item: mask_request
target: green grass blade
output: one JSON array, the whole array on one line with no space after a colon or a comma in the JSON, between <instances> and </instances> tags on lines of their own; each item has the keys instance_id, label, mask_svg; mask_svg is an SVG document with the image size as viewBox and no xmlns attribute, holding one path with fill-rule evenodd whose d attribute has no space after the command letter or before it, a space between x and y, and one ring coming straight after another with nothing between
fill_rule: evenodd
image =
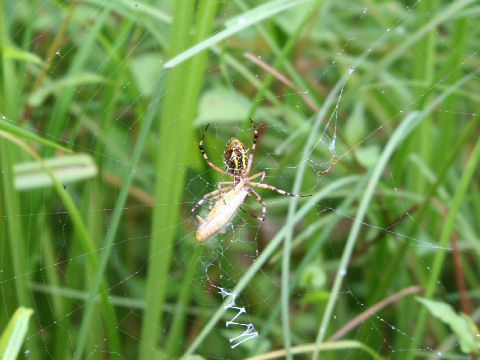
<instances>
[{"instance_id":1,"label":"green grass blade","mask_svg":"<svg viewBox=\"0 0 480 360\"><path fill-rule=\"evenodd\" d=\"M8 58L33 63L37 65L41 65L42 63L42 59L35 54L7 46L4 49L5 58Z\"/></svg>"},{"instance_id":2,"label":"green grass blade","mask_svg":"<svg viewBox=\"0 0 480 360\"><path fill-rule=\"evenodd\" d=\"M5 360L11 360L16 359L19 353L27 332L29 319L33 313L33 310L28 308L20 307L15 312L4 331L2 333L0 337L0 359Z\"/></svg>"},{"instance_id":3,"label":"green grass blade","mask_svg":"<svg viewBox=\"0 0 480 360\"><path fill-rule=\"evenodd\" d=\"M478 138L474 148L471 153L453 198L453 200L446 219L443 226L438 244L439 247L443 248L447 247L462 203L465 199L468 187L472 180L476 168L480 160L480 138ZM432 298L441 273L446 252L444 251L436 251L430 275L427 283L424 298L428 299ZM412 340L412 350L409 354L409 359L413 359L415 349L417 349L422 337L424 331L425 323L428 311L426 308L422 307L418 316L416 326Z\"/></svg>"},{"instance_id":4,"label":"green grass blade","mask_svg":"<svg viewBox=\"0 0 480 360\"><path fill-rule=\"evenodd\" d=\"M272 67L277 70L285 63L292 50L297 43L302 33L311 20L313 18L320 7L324 2L323 0L316 0L312 5L312 7L302 20L300 24L289 39L280 51ZM263 82L262 86L257 92L253 101L252 102L252 106L250 110L249 117L253 117L256 111L260 106L262 102L261 99L265 96L267 89L269 89L273 81L274 77L272 74L268 74Z\"/></svg>"},{"instance_id":5,"label":"green grass blade","mask_svg":"<svg viewBox=\"0 0 480 360\"><path fill-rule=\"evenodd\" d=\"M103 249L90 291L86 305L86 307L76 344L74 359L82 359L84 349L92 318L95 305L95 299L97 298L100 286L105 274L106 267L110 256L114 239L117 232L121 217L131 184L134 178L135 170L148 135L157 109L157 107L152 105L149 109L140 131L139 137L135 146L132 157L129 163L127 174L116 202L111 221L102 245ZM157 99L153 99L152 104L155 104Z\"/></svg>"},{"instance_id":6,"label":"green grass blade","mask_svg":"<svg viewBox=\"0 0 480 360\"><path fill-rule=\"evenodd\" d=\"M288 284L291 291L297 286L299 282L304 270L313 260L318 254L322 244L324 244L335 228L342 219L344 214L351 205L353 201L357 200L362 191L365 187L366 181L366 176L361 178L351 179L354 184L356 184L354 188L345 199L334 214L332 219L328 223L322 233L318 238L313 246L309 247L309 251L295 270L295 274ZM259 335L259 342L261 342L263 338L267 338L268 335L280 310L283 310L283 302L277 302L274 309L270 312L269 317L266 321L266 324Z\"/></svg>"},{"instance_id":7,"label":"green grass blade","mask_svg":"<svg viewBox=\"0 0 480 360\"><path fill-rule=\"evenodd\" d=\"M89 235L86 227L74 202L69 194L64 188L62 184L57 180L53 172L44 162L29 146L19 139L9 133L0 130L0 136L17 145L34 158L40 164L42 168L49 176L58 195L69 213L77 235L84 250L87 254L87 259L92 269L96 269L98 261L96 255L95 247ZM108 291L103 283L102 296L105 317L108 317L113 311L108 301ZM116 346L116 340L111 337L116 335L113 333L109 333L110 346ZM19 281L20 285L29 279L20 276ZM26 303L28 300L24 300Z\"/></svg>"},{"instance_id":8,"label":"green grass blade","mask_svg":"<svg viewBox=\"0 0 480 360\"><path fill-rule=\"evenodd\" d=\"M231 292L239 295L252 279L255 274L260 271L261 267L265 264L273 253L280 245L287 232L291 230L308 212L315 208L316 204L331 193L339 189L352 183L352 178L342 178L342 179L325 187L308 199L304 205L296 212L295 216L291 221L286 223L279 231L269 242L267 246L245 273ZM190 355L195 351L225 312L231 300L228 298L222 303L196 338L186 352L185 355Z\"/></svg>"},{"instance_id":9,"label":"green grass blade","mask_svg":"<svg viewBox=\"0 0 480 360\"><path fill-rule=\"evenodd\" d=\"M308 162L306 160L311 152L318 136L319 130L325 119L328 111L334 103L338 95L345 85L348 75L340 79L330 93L319 112L316 114L302 153L302 161L298 168L292 190L293 193L300 193L301 187ZM291 359L291 355L289 349L291 344L290 335L289 310L289 290L290 268L290 259L291 245L293 234L293 227L290 227L285 236L283 252L282 267L282 290L281 294L282 304L282 323L284 340L287 353L287 358ZM298 198L292 198L290 201L287 218L287 223L293 219L297 208Z\"/></svg>"},{"instance_id":10,"label":"green grass blade","mask_svg":"<svg viewBox=\"0 0 480 360\"><path fill-rule=\"evenodd\" d=\"M66 77L73 77L77 74L82 72L86 62L88 61L91 49L95 47L95 39L101 34L101 30L107 20L110 13L109 13L108 9L104 9L96 16L94 25L80 43L80 45L77 51L73 57L67 72ZM76 93L75 88L71 87L72 88L67 88L57 97L53 108L51 114L47 128L48 133L55 138L60 138L60 134L66 127L66 123L69 119L68 115L74 101ZM74 11L75 7L71 6L67 11ZM50 156L52 152L48 151L45 155Z\"/></svg>"},{"instance_id":11,"label":"green grass blade","mask_svg":"<svg viewBox=\"0 0 480 360\"><path fill-rule=\"evenodd\" d=\"M164 68L172 68L190 58L196 54L233 35L244 29L273 15L300 4L312 0L297 0L293 1L289 0L274 0L260 6L242 14L241 17L231 20L227 26L227 28L200 42L172 58L164 64Z\"/></svg>"},{"instance_id":12,"label":"green grass blade","mask_svg":"<svg viewBox=\"0 0 480 360\"><path fill-rule=\"evenodd\" d=\"M366 345L358 341L352 340L345 340L329 343L325 343L321 345L321 351L335 351L355 349L359 349L365 352L373 359L380 360L384 359L379 355L372 349ZM275 351L266 354L248 358L247 360L264 360L282 358L286 355L286 351L282 350ZM292 354L307 354L312 352L316 349L316 344L305 344L292 348Z\"/></svg>"},{"instance_id":13,"label":"green grass blade","mask_svg":"<svg viewBox=\"0 0 480 360\"><path fill-rule=\"evenodd\" d=\"M42 144L68 153L72 153L72 150L64 147L51 141L45 139L21 127L11 123L3 119L0 119L0 130L3 130L15 135L20 138L33 141L39 144Z\"/></svg>"},{"instance_id":14,"label":"green grass blade","mask_svg":"<svg viewBox=\"0 0 480 360\"><path fill-rule=\"evenodd\" d=\"M426 116L437 106L443 102L452 92L477 74L478 71L464 77L453 86L443 93L422 112L413 112L405 118L392 135L374 169L372 175L358 209L353 226L350 232L332 288L331 295L325 311L322 320L317 336L317 346L321 344L326 334L329 321L344 277L347 271L347 266L369 204L374 192L375 188L386 165L393 152L400 143L421 121ZM319 349L314 353L313 360L317 359L319 355Z\"/></svg>"},{"instance_id":15,"label":"green grass blade","mask_svg":"<svg viewBox=\"0 0 480 360\"><path fill-rule=\"evenodd\" d=\"M434 184L430 186L418 211L413 214L414 224L421 223L427 213L427 210L431 204L430 199L435 196L440 186L443 182L449 169L451 169L452 165L457 157L465 147L468 140L480 121L479 117L474 117L458 138L456 143L450 150L442 165L435 174L436 180ZM396 272L398 272L399 264L405 256L408 245L405 241L402 245L391 262L389 268L384 272L381 280L376 289L375 293L372 298L373 302L380 301L382 294L385 294L387 288L391 283Z\"/></svg>"},{"instance_id":16,"label":"green grass blade","mask_svg":"<svg viewBox=\"0 0 480 360\"><path fill-rule=\"evenodd\" d=\"M175 312L173 315L173 320L169 334L167 339L165 352L167 357L173 358L177 358L181 352L179 349L182 343L181 339L185 336L184 332L185 312L193 289L192 282L194 282L195 270L197 270L198 263L200 256L204 249L202 246L197 246L193 251L188 262L188 266L186 272L177 302Z\"/></svg>"},{"instance_id":17,"label":"green grass blade","mask_svg":"<svg viewBox=\"0 0 480 360\"><path fill-rule=\"evenodd\" d=\"M380 61L362 78L362 82L351 88L344 96L348 98L354 93L358 91L359 87L377 77L379 73L390 66L403 55L410 48L431 30L443 22L452 17L467 6L476 0L459 0L451 3L438 13L427 23L410 36L405 38L405 41L399 46L392 51Z\"/></svg>"},{"instance_id":18,"label":"green grass blade","mask_svg":"<svg viewBox=\"0 0 480 360\"><path fill-rule=\"evenodd\" d=\"M161 319L168 283L170 263L173 250L173 243L179 211L179 206L182 194L187 161L189 153L192 131L192 125L196 111L199 93L205 70L206 51L170 71L165 87L168 90L162 105L162 118L160 126L160 141L161 146L156 156L156 172L163 175L157 178L155 189L155 203L169 205L156 207L153 212L152 235L150 247L150 254L146 288L144 320L142 324L142 340L140 346L140 360L150 360L154 355L155 346L161 327ZM193 0L180 0L175 2L174 11L174 20L171 27L170 50L171 55L179 53L189 46L192 40L189 34L193 19ZM193 41L200 41L208 36L211 32L217 5L217 1L209 1L199 13L196 22L197 31ZM171 119L176 119L176 124L172 127Z\"/></svg>"},{"instance_id":19,"label":"green grass blade","mask_svg":"<svg viewBox=\"0 0 480 360\"><path fill-rule=\"evenodd\" d=\"M320 345L325 337L329 321L341 287L344 278L347 272L347 266L362 225L367 210L381 175L395 149L414 128L419 124L422 119L421 113L413 112L405 118L392 135L383 152L381 157L372 172L371 177L361 201L351 230L344 249L338 270L336 275L327 306L322 318L321 324L318 331L316 343L317 347L313 355L313 359L317 359L320 351Z\"/></svg>"}]
</instances>

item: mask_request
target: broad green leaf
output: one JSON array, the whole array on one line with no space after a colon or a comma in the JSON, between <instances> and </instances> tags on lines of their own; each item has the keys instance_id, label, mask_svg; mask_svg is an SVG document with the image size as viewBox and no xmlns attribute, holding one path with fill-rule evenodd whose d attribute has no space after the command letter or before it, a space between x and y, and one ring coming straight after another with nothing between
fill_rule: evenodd
<instances>
[{"instance_id":1,"label":"broad green leaf","mask_svg":"<svg viewBox=\"0 0 480 360\"><path fill-rule=\"evenodd\" d=\"M154 79L157 79L160 75L162 71L162 57L155 53L146 53L138 56L132 59L129 63L130 70L132 74L132 77L135 81L141 93L146 97L153 95L154 87L155 83Z\"/></svg>"},{"instance_id":2,"label":"broad green leaf","mask_svg":"<svg viewBox=\"0 0 480 360\"><path fill-rule=\"evenodd\" d=\"M22 307L21 307L17 309L0 337L0 360L12 360L16 358L19 352L25 337L28 327L28 321L34 310Z\"/></svg>"},{"instance_id":3,"label":"broad green leaf","mask_svg":"<svg viewBox=\"0 0 480 360\"><path fill-rule=\"evenodd\" d=\"M327 275L325 271L325 267L320 263L316 262L313 262L307 265L305 269L302 273L299 284L309 292L313 292L313 291L321 289L325 286L327 279Z\"/></svg>"},{"instance_id":4,"label":"broad green leaf","mask_svg":"<svg viewBox=\"0 0 480 360\"><path fill-rule=\"evenodd\" d=\"M244 120L248 115L248 110L250 105L247 100L242 101L240 95L233 93L230 89L220 86L207 91L200 97L198 116L195 121L195 125L200 125L208 123L227 122L235 122Z\"/></svg>"},{"instance_id":5,"label":"broad green leaf","mask_svg":"<svg viewBox=\"0 0 480 360\"><path fill-rule=\"evenodd\" d=\"M381 148L377 145L370 145L372 146L358 147L355 152L355 153L358 160L360 164L366 168L371 168L376 164L380 157Z\"/></svg>"},{"instance_id":6,"label":"broad green leaf","mask_svg":"<svg viewBox=\"0 0 480 360\"><path fill-rule=\"evenodd\" d=\"M456 313L450 305L439 301L430 300L425 298L417 298L418 301L425 305L431 314L450 326L452 330L458 337L461 349L466 354L479 351L480 349L480 344L476 342L474 336L470 330L469 325L463 316Z\"/></svg>"},{"instance_id":7,"label":"broad green leaf","mask_svg":"<svg viewBox=\"0 0 480 360\"><path fill-rule=\"evenodd\" d=\"M97 175L97 167L90 155L84 154L76 154L74 155L67 155L59 157L44 159L44 163L51 169L60 183L67 184L91 178ZM49 187L53 185L50 177L43 169L41 164L35 161L31 161L14 165L14 185L17 190L25 190L44 187Z\"/></svg>"}]
</instances>

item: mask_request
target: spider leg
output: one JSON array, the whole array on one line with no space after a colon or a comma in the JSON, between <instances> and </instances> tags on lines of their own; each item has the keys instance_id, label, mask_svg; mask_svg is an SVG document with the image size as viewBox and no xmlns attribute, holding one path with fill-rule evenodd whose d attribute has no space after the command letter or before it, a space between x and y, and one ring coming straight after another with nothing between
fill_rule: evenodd
<instances>
[{"instance_id":1,"label":"spider leg","mask_svg":"<svg viewBox=\"0 0 480 360\"><path fill-rule=\"evenodd\" d=\"M191 211L193 212L209 198L213 196L215 196L222 193L223 192L231 190L232 187L233 189L233 186L229 186L224 188L218 188L220 189L211 192L203 196L201 200L193 207Z\"/></svg>"},{"instance_id":2,"label":"spider leg","mask_svg":"<svg viewBox=\"0 0 480 360\"><path fill-rule=\"evenodd\" d=\"M248 178L249 181L256 178L261 177L260 181L258 182L261 183L262 183L266 175L266 173L267 172L263 171L261 172L260 172Z\"/></svg>"},{"instance_id":3,"label":"spider leg","mask_svg":"<svg viewBox=\"0 0 480 360\"><path fill-rule=\"evenodd\" d=\"M226 185L232 185L236 184L232 181L224 181L226 182L221 182L217 183L218 190L219 188L220 190L221 186Z\"/></svg>"},{"instance_id":4,"label":"spider leg","mask_svg":"<svg viewBox=\"0 0 480 360\"><path fill-rule=\"evenodd\" d=\"M247 164L247 168L246 168L245 172L247 175L250 171L253 159L253 157L255 153L256 145L258 137L258 131L252 119L250 118L254 131L254 135L252 145L252 147Z\"/></svg>"},{"instance_id":5,"label":"spider leg","mask_svg":"<svg viewBox=\"0 0 480 360\"><path fill-rule=\"evenodd\" d=\"M219 172L230 177L233 177L233 175L226 172L221 169L214 164L209 160L207 155L205 151L203 146L204 140L205 135L208 128L209 124L207 124L203 132L201 140L199 144L199 148L201 152L203 157L208 165L212 168L218 172Z\"/></svg>"},{"instance_id":6,"label":"spider leg","mask_svg":"<svg viewBox=\"0 0 480 360\"><path fill-rule=\"evenodd\" d=\"M248 212L241 207L239 209L245 213L246 214L254 218L259 221L263 221L263 218L261 217L259 217L255 215Z\"/></svg>"},{"instance_id":7,"label":"spider leg","mask_svg":"<svg viewBox=\"0 0 480 360\"><path fill-rule=\"evenodd\" d=\"M249 195L253 194L253 195L262 206L262 215L259 219L259 217L255 217L260 221L264 221L266 216L266 205L262 198L252 189L250 194Z\"/></svg>"},{"instance_id":8,"label":"spider leg","mask_svg":"<svg viewBox=\"0 0 480 360\"><path fill-rule=\"evenodd\" d=\"M301 195L295 194L282 190L270 185L261 183L253 183L255 182L249 184L253 187L258 187L274 191L280 193L280 194L289 196L294 197L308 197L313 195Z\"/></svg>"}]
</instances>

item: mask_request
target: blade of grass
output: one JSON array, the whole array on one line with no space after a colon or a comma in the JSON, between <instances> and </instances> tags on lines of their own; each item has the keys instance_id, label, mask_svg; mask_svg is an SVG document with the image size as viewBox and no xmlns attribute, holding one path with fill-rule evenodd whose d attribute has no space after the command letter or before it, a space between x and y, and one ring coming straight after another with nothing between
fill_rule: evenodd
<instances>
[{"instance_id":1,"label":"blade of grass","mask_svg":"<svg viewBox=\"0 0 480 360\"><path fill-rule=\"evenodd\" d=\"M2 360L7 360L16 359L19 353L27 332L29 320L34 310L28 308L20 307L15 312L8 324L0 336L0 355Z\"/></svg>"},{"instance_id":2,"label":"blade of grass","mask_svg":"<svg viewBox=\"0 0 480 360\"><path fill-rule=\"evenodd\" d=\"M78 86L86 85L91 84L105 84L109 82L106 78L95 73L83 72L78 72L70 76L67 76L45 85L40 87L34 92L30 95L28 100L28 104L33 107L38 107L44 103L48 96L60 93L66 89L74 88Z\"/></svg>"},{"instance_id":3,"label":"blade of grass","mask_svg":"<svg viewBox=\"0 0 480 360\"><path fill-rule=\"evenodd\" d=\"M453 86L443 93L422 112L413 112L406 117L393 133L373 171L372 176L359 206L352 229L349 234L337 273L328 303L322 319L321 325L318 331L316 344L320 345L326 334L327 329L331 316L343 279L347 271L347 266L355 243L360 231L361 226L371 199L381 174L394 150L399 144L421 121L428 114L456 89L478 73L477 71L464 77ZM314 354L313 359L316 360L320 354L318 349Z\"/></svg>"},{"instance_id":4,"label":"blade of grass","mask_svg":"<svg viewBox=\"0 0 480 360\"><path fill-rule=\"evenodd\" d=\"M440 235L439 246L444 248L448 246L449 239L454 228L455 222L461 206L462 202L465 198L467 189L471 181L480 160L480 138L478 138L474 148L471 153L453 198L451 207L449 211ZM424 298L428 299L432 298L440 276L446 251L436 251L430 275L425 291ZM408 359L412 359L423 335L428 310L424 307L422 307L418 316L415 330L412 338L411 349L409 353Z\"/></svg>"},{"instance_id":5,"label":"blade of grass","mask_svg":"<svg viewBox=\"0 0 480 360\"><path fill-rule=\"evenodd\" d=\"M312 0L298 0L294 1L288 0L275 0L259 6L242 14L241 16L235 19L236 21L231 20L229 26L225 29L191 47L172 58L164 64L164 68L173 68L196 54L229 37L248 27L269 17L275 14L300 4Z\"/></svg>"},{"instance_id":6,"label":"blade of grass","mask_svg":"<svg viewBox=\"0 0 480 360\"><path fill-rule=\"evenodd\" d=\"M84 71L90 59L92 49L96 47L96 41L102 41L102 30L110 18L110 11L104 5L95 9L94 23L86 22L80 24L88 30L78 43L77 51L71 56L68 68L65 74L65 78L70 78ZM86 226L70 196L62 190L59 195L67 208L74 226L76 236L72 237L75 241L71 248L86 252L88 261L86 269L73 272L95 272L98 262L95 240L87 230ZM56 99L48 122L45 126L45 132L54 138L61 138L62 132L71 126L71 109L75 107L75 100L78 93L74 87L64 89ZM113 357L121 355L118 330L114 318L114 311L108 299L108 288L103 280L101 294L102 299L101 314L103 318L108 341L105 341L103 336L97 337L97 341L101 341L107 344ZM76 6L67 5L62 8L66 15L75 10ZM72 139L76 138L79 126L74 126L70 134ZM45 149L43 155L49 157L53 152L49 149ZM72 23L76 22L76 17L72 16ZM39 208L43 208L43 204L39 204ZM89 286L88 282L84 282L85 286Z\"/></svg>"},{"instance_id":7,"label":"blade of grass","mask_svg":"<svg viewBox=\"0 0 480 360\"><path fill-rule=\"evenodd\" d=\"M433 28L450 18L467 6L476 0L460 0L449 4L428 22L410 36L406 37L403 43L390 52L364 75L361 80L348 90L345 95L345 98L349 99L352 95L359 91L360 87L377 77L379 73L380 73L401 57L411 47ZM360 57L363 57L367 54L363 53ZM380 45L380 41L379 43L376 45Z\"/></svg>"},{"instance_id":8,"label":"blade of grass","mask_svg":"<svg viewBox=\"0 0 480 360\"><path fill-rule=\"evenodd\" d=\"M77 74L82 72L86 62L88 61L91 49L95 47L95 42L97 34L101 34L101 30L107 20L110 13L107 8L103 8L95 18L95 23L83 40L79 42L80 46L74 56L72 56L72 61L65 77L73 77ZM56 99L49 122L46 128L47 133L54 138L60 138L61 132L67 126L67 122L69 119L69 113L76 94L75 88L71 87L64 90ZM52 151L46 151L44 155L47 156L51 156ZM74 11L75 7L71 7L66 10L69 11Z\"/></svg>"},{"instance_id":9,"label":"blade of grass","mask_svg":"<svg viewBox=\"0 0 480 360\"><path fill-rule=\"evenodd\" d=\"M157 177L155 188L155 203L168 205L155 207L152 218L152 236L150 244L150 255L148 268L142 329L142 334L139 359L144 360L153 359L155 352L155 347L161 327L162 313L168 286L168 275L173 248L172 246L179 214L179 206L182 194L186 167L190 149L192 130L192 124L196 111L199 93L204 75L206 52L203 52L172 70L169 74L165 87L168 90L163 102L159 141L161 145L156 160L156 172L163 175ZM169 49L171 55L178 54L189 46L191 41L198 42L210 35L217 6L217 1L210 1L204 4L198 14L195 25L196 29L195 36L191 40L190 31L193 21L194 0L179 0L174 3L174 19L171 27ZM175 126L171 121L176 120Z\"/></svg>"},{"instance_id":10,"label":"blade of grass","mask_svg":"<svg viewBox=\"0 0 480 360\"><path fill-rule=\"evenodd\" d=\"M121 190L117 199L110 224L107 231L102 246L103 250L100 259L90 291L76 344L74 359L82 359L84 349L93 314L95 303L102 280L103 279L115 236L117 232L121 217L127 197L129 189L134 177L135 170L151 127L155 115L157 111L156 103L158 99L156 97L149 108L141 128L139 136L134 149L132 157L129 162L128 171Z\"/></svg>"},{"instance_id":11,"label":"blade of grass","mask_svg":"<svg viewBox=\"0 0 480 360\"><path fill-rule=\"evenodd\" d=\"M333 215L333 217L313 245L309 247L309 251L298 266L295 269L294 277L289 281L289 286L291 292L299 282L305 269L313 260L318 255L321 246L338 225L339 221L343 219L343 215L351 204L356 200L361 192L365 188L366 180L366 175L361 178L355 177L349 177L352 183L356 184L354 188L345 199L338 209ZM270 313L265 325L259 335L259 343L268 338L267 337L275 323L274 321L283 307L283 302L281 301L276 303L275 308ZM258 351L258 349L252 349L252 351Z\"/></svg>"},{"instance_id":12,"label":"blade of grass","mask_svg":"<svg viewBox=\"0 0 480 360\"><path fill-rule=\"evenodd\" d=\"M51 141L45 139L21 127L7 121L3 119L0 119L0 130L4 130L13 134L18 137L33 141L39 144L41 144L63 151L67 153L73 153L72 150L64 147Z\"/></svg>"},{"instance_id":13,"label":"blade of grass","mask_svg":"<svg viewBox=\"0 0 480 360\"><path fill-rule=\"evenodd\" d=\"M0 179L2 187L2 215L7 217L8 221L4 225L6 229L3 232L4 239L1 240L4 250L9 249L9 254L11 266L11 274L14 278L17 274L29 274L28 268L26 243L24 233L24 228L21 219L18 215L21 211L18 192L15 192L13 176L13 165L16 154L15 152L5 139L0 139L0 156L2 168ZM11 306L19 305L21 306L32 307L31 298L28 293L28 289L29 276L23 276L17 278L12 288L8 290L11 300L5 303ZM27 340L27 345L36 350L35 339ZM6 292L6 289L1 290ZM0 133L4 131L0 130Z\"/></svg>"},{"instance_id":14,"label":"blade of grass","mask_svg":"<svg viewBox=\"0 0 480 360\"><path fill-rule=\"evenodd\" d=\"M421 113L413 112L405 118L392 135L375 167L371 173L371 177L361 201L345 246L340 263L331 292L318 332L316 342L317 347L312 357L315 360L319 357L320 345L325 337L329 321L341 287L344 278L347 272L347 266L362 225L367 210L375 189L382 173L389 159L396 148L411 131L419 124L422 119Z\"/></svg>"},{"instance_id":15,"label":"blade of grass","mask_svg":"<svg viewBox=\"0 0 480 360\"><path fill-rule=\"evenodd\" d=\"M61 283L60 271L56 265L58 260L54 245L55 241L51 228L45 227L38 240L42 245L41 253L42 257L41 259L45 272L45 282L51 286L55 286L59 287ZM56 293L51 295L50 295L52 307L51 312L53 313L52 317L58 320L58 329L67 329L68 327L69 318L65 318L64 316L66 312L66 303L72 299L65 299ZM52 345L53 349L52 353L52 357L57 358L62 358L71 351L67 349L68 345L67 337L64 331L55 331L55 341ZM45 213L37 217L37 224L44 224L48 222L48 217ZM30 282L30 288L32 291L32 285ZM37 311L42 311L38 308L37 306ZM36 225L40 228L41 225Z\"/></svg>"},{"instance_id":16,"label":"blade of grass","mask_svg":"<svg viewBox=\"0 0 480 360\"><path fill-rule=\"evenodd\" d=\"M184 329L185 315L193 288L192 283L194 281L195 271L197 269L199 257L204 249L202 246L196 246L190 257L178 299L173 317L172 325L167 339L165 352L167 358L179 358L180 352L179 346L182 346L182 341L185 337L183 333Z\"/></svg>"},{"instance_id":17,"label":"blade of grass","mask_svg":"<svg viewBox=\"0 0 480 360\"><path fill-rule=\"evenodd\" d=\"M29 262L26 239L22 219L18 216L21 212L21 206L19 197L13 186L13 167L18 155L4 139L0 139L0 161L1 165L0 178L2 208L0 210L6 220L4 224L5 230L0 231L0 251L3 255L0 265L2 272L5 264L5 273L14 277L18 274L29 274ZM1 1L0 6L0 100L2 116L17 118L18 109L15 105L20 100L16 98L19 90L17 80L19 75L15 71L15 60L6 58L5 48L10 38L8 23L9 15L5 13L5 5ZM31 308L32 300L28 293L28 286L29 276L19 278L13 285L1 289L3 294L11 294L3 299L5 309L21 306ZM26 344L34 352L33 359L39 358L39 348L38 339L34 337L27 340Z\"/></svg>"},{"instance_id":18,"label":"blade of grass","mask_svg":"<svg viewBox=\"0 0 480 360\"><path fill-rule=\"evenodd\" d=\"M309 198L305 205L297 212L291 222L286 222L276 235L270 240L267 246L245 273L231 292L239 295L252 279L255 274L260 271L261 267L267 262L273 252L279 247L287 232L291 229L312 209L316 206L318 202L325 198L330 194L347 185L351 184L352 178L343 178L338 181L326 186ZM189 356L195 351L225 312L232 300L227 297L226 299L219 307L187 350L184 356Z\"/></svg>"},{"instance_id":19,"label":"blade of grass","mask_svg":"<svg viewBox=\"0 0 480 360\"><path fill-rule=\"evenodd\" d=\"M85 252L88 254L87 259L92 269L96 269L97 265L97 260L95 248L90 238L86 227L73 201L68 192L64 189L63 185L59 183L51 169L47 166L39 155L24 142L9 133L0 130L0 136L19 146L40 163L43 169L49 176L52 181L54 188L62 201L68 212L73 224L78 237ZM108 291L104 282L102 285L102 302L105 317L108 323L114 311L108 301ZM111 341L110 346L119 348L115 338L111 338L116 335L116 332L111 332L109 331L107 336L109 341ZM27 277L20 277L20 279L28 280Z\"/></svg>"},{"instance_id":20,"label":"blade of grass","mask_svg":"<svg viewBox=\"0 0 480 360\"><path fill-rule=\"evenodd\" d=\"M308 159L314 145L321 125L322 125L328 111L333 104L338 95L342 90L349 76L344 76L336 85L332 90L319 111L315 116L315 120L309 134L302 153L302 161L297 169L292 192L299 194L305 172L308 162L305 160ZM282 324L284 340L284 345L286 349L288 359L292 359L290 352L291 341L290 336L289 309L289 291L290 269L290 259L291 245L293 234L293 226L286 232L283 247L282 272L282 288L281 292L282 306ZM295 197L290 200L287 218L287 223L293 219L297 208L298 198Z\"/></svg>"},{"instance_id":21,"label":"blade of grass","mask_svg":"<svg viewBox=\"0 0 480 360\"><path fill-rule=\"evenodd\" d=\"M372 357L374 359L381 360L384 358L379 355L372 349L366 345L360 342L353 340L345 340L343 341L323 343L322 346L321 351L334 350L344 350L353 349L357 348L362 350ZM252 357L245 359L248 360L266 360L270 359L283 358L286 354L286 350L277 350L265 354ZM313 352L317 344L306 344L292 348L292 353L296 355L297 354L304 354Z\"/></svg>"},{"instance_id":22,"label":"blade of grass","mask_svg":"<svg viewBox=\"0 0 480 360\"><path fill-rule=\"evenodd\" d=\"M299 26L298 26L280 51L273 65L272 64L273 69L278 70L284 63L294 47L297 43L302 33L307 25L313 17L317 12L321 5L324 3L323 0L317 1L313 5L312 3L312 8L301 21ZM273 81L274 77L270 72L266 77L261 88L255 96L254 100L252 102L252 106L249 113L249 118L253 117L256 111L260 106L265 95L266 90L268 89ZM315 106L318 106L315 101L315 100L308 98L313 102Z\"/></svg>"},{"instance_id":23,"label":"blade of grass","mask_svg":"<svg viewBox=\"0 0 480 360\"><path fill-rule=\"evenodd\" d=\"M462 71L456 71L463 60L463 55L469 38L468 33L469 18L455 18L451 39L449 46L452 50L451 55L445 65L441 70L441 74L450 74L446 80L446 85L454 84L461 77ZM457 108L459 98L459 94L454 93L446 100L443 107L444 111L440 112L438 120L440 125L439 133L441 137L436 143L435 154L435 159L438 163L444 158L448 156L450 146L455 137L456 115L454 114Z\"/></svg>"},{"instance_id":24,"label":"blade of grass","mask_svg":"<svg viewBox=\"0 0 480 360\"><path fill-rule=\"evenodd\" d=\"M414 224L421 223L426 214L430 204L430 198L436 194L439 187L443 182L447 174L455 160L466 145L467 142L478 123L480 118L474 117L463 131L455 145L450 150L442 165L435 175L436 179L435 183L429 187L428 191L424 198L418 211L413 214ZM403 260L409 243L404 242L398 251L383 275L372 298L373 302L379 301L383 294L385 294L387 288L391 283L396 272L398 272L400 262Z\"/></svg>"},{"instance_id":25,"label":"blade of grass","mask_svg":"<svg viewBox=\"0 0 480 360\"><path fill-rule=\"evenodd\" d=\"M416 56L413 60L413 72L412 77L423 82L428 89L434 80L435 59L439 57L435 55L436 39L436 28L431 28L419 41L418 48L422 50L422 56ZM413 151L418 152L425 162L430 163L432 152L432 118L428 117L422 121L417 132L407 144ZM424 177L419 178L416 174L412 172L409 177L410 188L415 189L419 193L425 193L427 185ZM422 12L434 12L438 7L437 0L426 0L418 4L418 11ZM425 89L421 88L415 89L414 98L419 99L417 103L419 108L424 108L426 103L428 103L429 96L422 96Z\"/></svg>"},{"instance_id":26,"label":"blade of grass","mask_svg":"<svg viewBox=\"0 0 480 360\"><path fill-rule=\"evenodd\" d=\"M274 54L278 57L282 57L281 52L286 51L285 47L289 47L290 40L284 45L283 49L280 49L274 38L263 23L256 23L255 28L262 37ZM309 87L307 83L291 63L289 59L285 59L282 64L288 74L299 89L308 89ZM235 2L242 11L248 11L248 5L242 0L235 0ZM310 6L310 8L312 19L318 10L318 6ZM324 4L322 13L326 13L328 8L330 7L331 2L327 1ZM311 102L316 103L313 93L309 91L306 97L308 97ZM297 36L297 31L304 28L302 21L297 29L289 38ZM304 20L311 15L307 15Z\"/></svg>"},{"instance_id":27,"label":"blade of grass","mask_svg":"<svg viewBox=\"0 0 480 360\"><path fill-rule=\"evenodd\" d=\"M77 2L70 2L70 9L67 10L67 16L65 16L59 29L56 34L54 39L51 43L46 55L45 60L42 65L40 73L37 77L32 87L32 92L34 92L40 87L44 80L55 58L55 55L65 38L67 30L71 20ZM35 16L33 11L31 16ZM29 40L26 44L30 44ZM31 23L34 24L33 20Z\"/></svg>"}]
</instances>

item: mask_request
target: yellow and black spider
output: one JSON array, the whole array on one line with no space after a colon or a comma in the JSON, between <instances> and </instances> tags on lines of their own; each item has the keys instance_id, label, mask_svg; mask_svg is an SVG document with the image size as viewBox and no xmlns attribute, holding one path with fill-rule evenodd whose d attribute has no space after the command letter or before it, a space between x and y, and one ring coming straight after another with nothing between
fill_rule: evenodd
<instances>
[{"instance_id":1,"label":"yellow and black spider","mask_svg":"<svg viewBox=\"0 0 480 360\"><path fill-rule=\"evenodd\" d=\"M236 138L231 138L227 143L224 154L224 163L227 171L223 171L209 160L203 146L205 135L209 125L207 124L203 133L199 144L199 148L207 164L215 170L223 174L232 178L232 181L218 182L218 189L203 196L201 200L192 208L192 213L209 198L218 198L214 206L209 213L206 220L198 216L200 223L196 236L197 240L204 241L228 225L240 206L243 204L247 196L254 196L262 206L262 216L256 219L263 221L266 215L266 206L263 200L254 189L257 187L272 190L284 195L295 197L306 197L312 195L299 195L290 193L267 184L263 184L266 173L262 171L252 176L248 176L250 171L258 137L258 129L253 125L254 133L251 152L246 160L248 151L242 142ZM255 178L260 178L258 182L251 182Z\"/></svg>"}]
</instances>

